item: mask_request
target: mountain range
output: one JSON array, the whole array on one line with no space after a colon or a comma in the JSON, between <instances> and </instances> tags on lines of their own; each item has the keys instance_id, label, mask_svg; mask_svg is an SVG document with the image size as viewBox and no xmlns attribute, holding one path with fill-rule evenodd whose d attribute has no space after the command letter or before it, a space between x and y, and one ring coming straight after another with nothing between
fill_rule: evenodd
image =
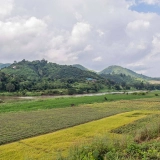
<instances>
[{"instance_id":1,"label":"mountain range","mask_svg":"<svg viewBox=\"0 0 160 160\"><path fill-rule=\"evenodd\" d=\"M0 91L7 91L11 92L16 91L23 91L23 95L27 91L43 91L43 94L69 94L90 93L94 93L104 89L111 90L122 90L139 89L137 90L145 89L149 90L160 89L160 86L156 84L150 84L149 82L152 80L159 80L158 78L156 79L142 75L125 68L118 66L111 66L97 73L86 68L79 64L73 65L61 65L54 63L48 62L44 60L38 60L32 61L23 60L19 62L15 62L12 64L3 64L0 71Z\"/></svg>"},{"instance_id":2,"label":"mountain range","mask_svg":"<svg viewBox=\"0 0 160 160\"><path fill-rule=\"evenodd\" d=\"M55 63L50 63L52 62L46 63L48 62L44 60L40 61L39 60L31 62L22 60L24 61L22 61L17 63L9 64L11 63L5 63L7 64L0 63L0 69L4 72L8 74L13 74L24 75L33 79L33 77L41 77L50 76L58 78L72 78L79 77L77 78L84 77L90 77L95 79L98 78L98 79L101 77L109 79L116 81L123 81L122 76L123 75L130 77L128 80L131 79L139 80L141 81L146 80L144 81L156 80L160 80L159 78L153 78L140 74L137 73L129 69L121 67L116 65L110 66L99 72L91 71L85 67L79 64L69 65L71 66L65 65L59 65ZM44 64L44 66L43 67L40 65ZM76 69L74 68L78 68L78 70ZM40 62L41 64L38 63Z\"/></svg>"}]
</instances>

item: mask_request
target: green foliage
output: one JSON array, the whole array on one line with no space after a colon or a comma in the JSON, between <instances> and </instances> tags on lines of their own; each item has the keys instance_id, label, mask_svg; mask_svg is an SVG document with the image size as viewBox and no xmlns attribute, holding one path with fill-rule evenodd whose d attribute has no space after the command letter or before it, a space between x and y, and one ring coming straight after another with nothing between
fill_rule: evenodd
<instances>
[{"instance_id":1,"label":"green foliage","mask_svg":"<svg viewBox=\"0 0 160 160\"><path fill-rule=\"evenodd\" d=\"M138 74L134 72L131 70L118 66L109 66L109 67L100 72L100 74L113 74L111 75L117 74L121 74L123 76L124 75L129 76L133 78L140 78L142 80L148 80L152 79L152 78L145 76L141 74Z\"/></svg>"},{"instance_id":2,"label":"green foliage","mask_svg":"<svg viewBox=\"0 0 160 160\"><path fill-rule=\"evenodd\" d=\"M92 142L89 144L84 144L78 147L72 148L67 158L60 158L57 160L125 160L141 160L139 159L146 160L152 160L150 159L159 160L160 158L160 153L159 155L160 147L160 142L156 141L147 142L140 144L138 144L130 140L125 137L123 139L119 140L115 139L111 139L105 136L96 139Z\"/></svg>"},{"instance_id":3,"label":"green foliage","mask_svg":"<svg viewBox=\"0 0 160 160\"><path fill-rule=\"evenodd\" d=\"M75 90L74 93L81 93L85 92L88 90L90 92L97 92L99 88L99 87L92 88L93 84L95 84L95 86L99 86L105 82L104 78L103 78L95 73L89 71L85 71L75 67L71 66L64 65L60 65L53 63L49 63L45 60L41 60L41 61L38 60L31 62L24 60L20 61L22 62L14 63L6 68L2 69L2 72L0 72L0 89L3 91L21 91L25 90L32 91L38 91L56 89L67 89L65 90L72 88L72 90ZM82 87L88 84L87 78L91 78L96 80L89 85L88 86L87 90L83 89L83 92L79 92L78 90L80 89L76 83L83 84ZM13 89L13 84L15 87L15 89ZM12 83L12 88L11 86ZM6 87L7 84L7 89Z\"/></svg>"},{"instance_id":4,"label":"green foliage","mask_svg":"<svg viewBox=\"0 0 160 160\"><path fill-rule=\"evenodd\" d=\"M128 90L133 89L142 90L146 89L149 90L160 89L160 85L156 84L157 85L152 85L148 83L141 81L142 79L138 80L133 76L124 72L120 73L121 67L117 72L113 71L115 74L106 74L102 72L103 74L99 75L93 72L91 72L81 66L77 65L73 66L61 65L49 62L43 59L42 61L38 60L30 62L30 61L23 60L19 62L15 62L9 66L1 70L0 75L0 91L7 91L11 92L16 91L23 91L23 90L32 92L37 91L60 89L64 90L65 88L65 93L58 92L59 95L64 94L71 93L70 91L72 90L72 94L95 93L101 90L106 88L110 90Z\"/></svg>"},{"instance_id":5,"label":"green foliage","mask_svg":"<svg viewBox=\"0 0 160 160\"><path fill-rule=\"evenodd\" d=\"M106 102L106 99L103 97L106 96L107 97L107 101L117 101L122 99L125 100L125 99L127 100L136 99L153 97L154 95L154 93L150 93L144 97L143 95L134 95L128 94L130 95L122 94L111 94L96 96L89 96L75 97L57 98L52 99L36 100L28 101L24 103L25 102L19 102L11 104L12 103L1 104L0 107L0 113L8 112L27 111L48 109L57 108L63 108L68 107L72 104L76 104L74 105L77 106L80 104L91 104L96 102L98 103L102 102Z\"/></svg>"}]
</instances>

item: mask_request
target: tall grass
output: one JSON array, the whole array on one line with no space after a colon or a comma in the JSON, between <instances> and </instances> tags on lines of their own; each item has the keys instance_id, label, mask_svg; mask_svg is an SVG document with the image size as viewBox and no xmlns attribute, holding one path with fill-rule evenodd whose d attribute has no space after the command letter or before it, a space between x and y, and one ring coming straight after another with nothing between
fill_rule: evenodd
<instances>
[{"instance_id":1,"label":"tall grass","mask_svg":"<svg viewBox=\"0 0 160 160\"><path fill-rule=\"evenodd\" d=\"M135 143L132 139L125 136L123 136L120 138L110 138L105 135L104 136L96 138L89 144L84 144L77 146L73 147L70 151L68 157L59 156L57 160L159 160L160 158L160 142L153 140L149 142L145 142L140 144Z\"/></svg>"},{"instance_id":2,"label":"tall grass","mask_svg":"<svg viewBox=\"0 0 160 160\"><path fill-rule=\"evenodd\" d=\"M157 123L152 122L152 124L150 124L146 126L145 126L139 130L137 131L136 132L134 139L134 141L140 143L144 141L148 141L154 138L156 138L160 137L160 121Z\"/></svg>"}]
</instances>

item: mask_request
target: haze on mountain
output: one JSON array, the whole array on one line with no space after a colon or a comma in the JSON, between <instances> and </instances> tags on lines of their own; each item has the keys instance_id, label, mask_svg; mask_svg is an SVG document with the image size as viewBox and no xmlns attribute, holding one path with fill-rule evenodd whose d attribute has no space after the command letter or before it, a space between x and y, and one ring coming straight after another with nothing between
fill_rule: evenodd
<instances>
[{"instance_id":1,"label":"haze on mountain","mask_svg":"<svg viewBox=\"0 0 160 160\"><path fill-rule=\"evenodd\" d=\"M0 63L0 69L7 67L11 65L10 63L4 63L6 64Z\"/></svg>"}]
</instances>

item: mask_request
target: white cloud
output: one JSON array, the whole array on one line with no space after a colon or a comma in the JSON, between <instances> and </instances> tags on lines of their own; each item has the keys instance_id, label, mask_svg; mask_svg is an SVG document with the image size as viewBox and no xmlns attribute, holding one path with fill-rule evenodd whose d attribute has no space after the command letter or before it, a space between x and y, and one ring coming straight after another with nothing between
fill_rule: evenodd
<instances>
[{"instance_id":1,"label":"white cloud","mask_svg":"<svg viewBox=\"0 0 160 160\"><path fill-rule=\"evenodd\" d=\"M93 49L94 48L90 45L87 45L84 49L84 51L92 51Z\"/></svg>"},{"instance_id":2,"label":"white cloud","mask_svg":"<svg viewBox=\"0 0 160 160\"><path fill-rule=\"evenodd\" d=\"M136 20L132 22L130 22L128 23L127 28L133 30L133 31L143 29L148 29L150 25L150 22L148 21L140 20Z\"/></svg>"},{"instance_id":3,"label":"white cloud","mask_svg":"<svg viewBox=\"0 0 160 160\"><path fill-rule=\"evenodd\" d=\"M72 44L76 44L74 45L79 44L85 42L87 38L88 34L91 30L91 28L90 24L83 22L77 22L74 26L71 33L70 42Z\"/></svg>"},{"instance_id":4,"label":"white cloud","mask_svg":"<svg viewBox=\"0 0 160 160\"><path fill-rule=\"evenodd\" d=\"M13 4L14 6L13 1L14 0L7 0L3 1L5 0L0 0L0 18L1 18L10 14L13 8Z\"/></svg>"},{"instance_id":5,"label":"white cloud","mask_svg":"<svg viewBox=\"0 0 160 160\"><path fill-rule=\"evenodd\" d=\"M98 62L102 61L102 57L97 57L93 59L94 62Z\"/></svg>"},{"instance_id":6,"label":"white cloud","mask_svg":"<svg viewBox=\"0 0 160 160\"><path fill-rule=\"evenodd\" d=\"M142 0L139 2L148 4L150 5L153 5L160 4L160 1L158 0Z\"/></svg>"},{"instance_id":7,"label":"white cloud","mask_svg":"<svg viewBox=\"0 0 160 160\"><path fill-rule=\"evenodd\" d=\"M17 0L16 1L8 0L4 1L0 0L0 58L1 62L5 62L24 59L31 60L45 58L50 61L62 64L80 63L91 69L101 70L107 67L107 66L115 64L125 66L127 67L127 64L143 64L143 66L129 66L136 70L146 68L146 74L151 75L158 74L153 70L159 67L159 63L160 57L159 52L160 40L159 36L160 30L160 17L158 14L150 13L141 13L130 10L130 6L135 5L135 0L123 0L119 1L115 0L66 0L65 3L61 0L48 1L42 0L37 1ZM153 4L160 2L158 1L146 1L148 0L142 2Z\"/></svg>"},{"instance_id":8,"label":"white cloud","mask_svg":"<svg viewBox=\"0 0 160 160\"><path fill-rule=\"evenodd\" d=\"M100 37L104 35L105 34L102 30L98 29L97 31Z\"/></svg>"},{"instance_id":9,"label":"white cloud","mask_svg":"<svg viewBox=\"0 0 160 160\"><path fill-rule=\"evenodd\" d=\"M5 53L5 55L1 54L0 55L0 59L4 59L4 57L7 57L7 59L9 55L13 55L10 57L15 57L15 59L23 59L23 57L28 57L34 54L39 53L40 53L40 50L43 50L45 40L44 39L44 33L46 29L47 25L41 20L34 17L31 17L27 19L24 19L20 17L17 17L13 19L10 19L10 21L4 21L6 22L0 21L0 51L1 53Z\"/></svg>"},{"instance_id":10,"label":"white cloud","mask_svg":"<svg viewBox=\"0 0 160 160\"><path fill-rule=\"evenodd\" d=\"M75 19L76 17L77 21L82 21L82 15L77 12L75 14Z\"/></svg>"}]
</instances>

